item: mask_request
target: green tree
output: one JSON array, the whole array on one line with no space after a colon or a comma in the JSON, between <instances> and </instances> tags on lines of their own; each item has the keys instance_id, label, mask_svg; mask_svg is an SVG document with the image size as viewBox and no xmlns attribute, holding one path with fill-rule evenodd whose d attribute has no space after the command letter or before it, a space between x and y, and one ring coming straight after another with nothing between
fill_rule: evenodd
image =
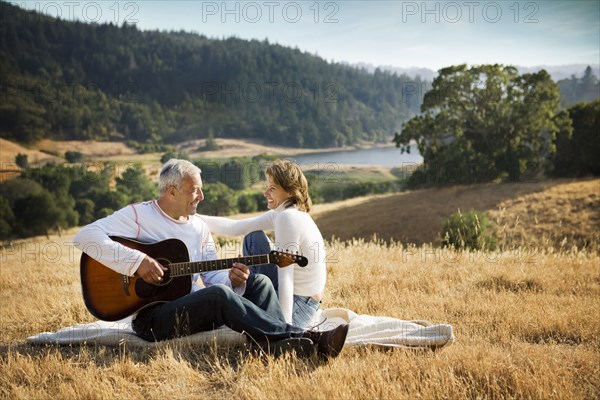
<instances>
[{"instance_id":1,"label":"green tree","mask_svg":"<svg viewBox=\"0 0 600 400\"><path fill-rule=\"evenodd\" d=\"M108 191L106 192L102 192L97 194L95 198L95 218L102 218L127 205L128 201L127 195L119 191Z\"/></svg>"},{"instance_id":2,"label":"green tree","mask_svg":"<svg viewBox=\"0 0 600 400\"><path fill-rule=\"evenodd\" d=\"M516 68L511 66L491 65L474 66L468 69L465 64L442 69L432 85L432 89L426 93L421 109L422 115L417 116L404 123L401 132L395 135L394 142L404 151L408 151L412 140L416 141L420 152L424 156L425 183L483 182L498 179L519 180L526 174L538 173L545 164L548 155L553 152L552 142L556 133L569 122L565 119L558 118L559 97L557 87L547 72L543 70L536 73L519 75Z\"/></svg>"},{"instance_id":3,"label":"green tree","mask_svg":"<svg viewBox=\"0 0 600 400\"><path fill-rule=\"evenodd\" d=\"M121 176L116 178L116 189L127 196L129 202L131 203L148 200L154 198L156 194L156 185L149 180L141 164L137 163L131 166L130 166L123 172Z\"/></svg>"},{"instance_id":4,"label":"green tree","mask_svg":"<svg viewBox=\"0 0 600 400\"><path fill-rule=\"evenodd\" d=\"M251 193L243 193L238 196L237 207L241 213L249 213L254 212L258 210L258 206L255 195Z\"/></svg>"},{"instance_id":5,"label":"green tree","mask_svg":"<svg viewBox=\"0 0 600 400\"><path fill-rule=\"evenodd\" d=\"M42 185L43 188L52 193L57 194L67 194L74 175L78 171L61 164L48 163L39 168L29 169L21 173L21 177L35 181Z\"/></svg>"},{"instance_id":6,"label":"green tree","mask_svg":"<svg viewBox=\"0 0 600 400\"><path fill-rule=\"evenodd\" d=\"M13 212L8 202L4 197L0 197L0 239L5 239L9 238L13 232L13 227L15 220Z\"/></svg>"},{"instance_id":7,"label":"green tree","mask_svg":"<svg viewBox=\"0 0 600 400\"><path fill-rule=\"evenodd\" d=\"M556 154L552 157L553 167L552 174L556 176L571 176L600 175L600 134L598 128L600 125L600 99L590 103L579 103L571 107L567 111L569 116L572 121L572 133L569 131L562 131L557 135L556 142Z\"/></svg>"},{"instance_id":8,"label":"green tree","mask_svg":"<svg viewBox=\"0 0 600 400\"><path fill-rule=\"evenodd\" d=\"M8 181L0 182L0 196L6 200L11 208L13 207L17 199L30 195L36 195L44 192L44 189L37 181L20 177Z\"/></svg>"},{"instance_id":9,"label":"green tree","mask_svg":"<svg viewBox=\"0 0 600 400\"><path fill-rule=\"evenodd\" d=\"M65 159L70 163L80 163L84 161L86 156L82 153L77 151L68 151L66 152L65 153Z\"/></svg>"},{"instance_id":10,"label":"green tree","mask_svg":"<svg viewBox=\"0 0 600 400\"><path fill-rule=\"evenodd\" d=\"M59 228L63 217L61 211L57 205L52 194L46 191L40 194L34 195L28 195L17 200L14 207L14 212L19 233L24 236L44 235L48 236L50 231Z\"/></svg>"},{"instance_id":11,"label":"green tree","mask_svg":"<svg viewBox=\"0 0 600 400\"><path fill-rule=\"evenodd\" d=\"M178 151L172 150L165 153L161 157L161 163L165 163L171 159L182 159L189 160L190 158L188 153L184 151Z\"/></svg>"},{"instance_id":12,"label":"green tree","mask_svg":"<svg viewBox=\"0 0 600 400\"><path fill-rule=\"evenodd\" d=\"M29 167L28 156L25 154L18 153L16 157L15 155L15 161L16 165L22 169L26 169Z\"/></svg>"},{"instance_id":13,"label":"green tree","mask_svg":"<svg viewBox=\"0 0 600 400\"><path fill-rule=\"evenodd\" d=\"M78 199L75 204L75 208L79 216L79 224L86 225L94 221L94 216L95 206L94 202L90 199Z\"/></svg>"},{"instance_id":14,"label":"green tree","mask_svg":"<svg viewBox=\"0 0 600 400\"><path fill-rule=\"evenodd\" d=\"M201 212L204 214L221 216L228 215L238 212L236 191L232 190L226 185L220 182L215 183L208 183L204 185L203 191L205 196L204 201L200 203Z\"/></svg>"}]
</instances>

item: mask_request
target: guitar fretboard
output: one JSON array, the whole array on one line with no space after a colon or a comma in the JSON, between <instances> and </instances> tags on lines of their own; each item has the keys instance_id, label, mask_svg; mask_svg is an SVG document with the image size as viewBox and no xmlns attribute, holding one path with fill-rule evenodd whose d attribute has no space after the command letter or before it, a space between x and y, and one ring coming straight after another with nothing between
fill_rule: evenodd
<instances>
[{"instance_id":1,"label":"guitar fretboard","mask_svg":"<svg viewBox=\"0 0 600 400\"><path fill-rule=\"evenodd\" d=\"M214 260L191 262L182 262L169 264L170 276L174 277L190 275L197 273L214 271L231 268L236 263L241 263L248 266L252 266L271 263L270 254L263 254L265 255L247 256L233 258Z\"/></svg>"}]
</instances>

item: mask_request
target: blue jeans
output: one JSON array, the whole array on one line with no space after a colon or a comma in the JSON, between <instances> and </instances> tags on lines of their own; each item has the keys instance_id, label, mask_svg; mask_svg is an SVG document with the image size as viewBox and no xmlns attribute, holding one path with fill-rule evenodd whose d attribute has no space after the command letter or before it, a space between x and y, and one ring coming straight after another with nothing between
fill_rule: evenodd
<instances>
[{"instance_id":1,"label":"blue jeans","mask_svg":"<svg viewBox=\"0 0 600 400\"><path fill-rule=\"evenodd\" d=\"M254 231L244 237L243 246L243 255L248 256L266 254L270 253L272 249L268 238L263 231ZM276 293L278 293L278 266L275 264L264 264L266 265L249 266L251 273L261 274L267 276L271 281Z\"/></svg>"},{"instance_id":2,"label":"blue jeans","mask_svg":"<svg viewBox=\"0 0 600 400\"><path fill-rule=\"evenodd\" d=\"M294 306L293 304L292 324L295 326L306 329L310 326L314 316L320 307L320 303L315 300L312 297L306 296L293 295Z\"/></svg>"},{"instance_id":3,"label":"blue jeans","mask_svg":"<svg viewBox=\"0 0 600 400\"><path fill-rule=\"evenodd\" d=\"M212 330L220 326L225 325L238 332L243 332L257 341L275 341L292 337L301 337L305 329L286 324L276 294L269 279L259 274L252 274L247 281L245 294L241 297L226 285L215 285L197 291L167 303L162 303L140 311L132 323L133 328L137 335L148 341L159 341L184 336L203 331Z\"/></svg>"},{"instance_id":4,"label":"blue jeans","mask_svg":"<svg viewBox=\"0 0 600 400\"><path fill-rule=\"evenodd\" d=\"M320 303L308 296L293 295L292 325L302 328L308 327L313 317L320 307ZM271 250L269 239L263 231L254 231L244 237L243 246L243 254L246 256L256 255L269 253ZM278 286L278 266L274 264L267 264L254 267L249 267L252 273L262 274L268 277L271 281L276 291Z\"/></svg>"}]
</instances>

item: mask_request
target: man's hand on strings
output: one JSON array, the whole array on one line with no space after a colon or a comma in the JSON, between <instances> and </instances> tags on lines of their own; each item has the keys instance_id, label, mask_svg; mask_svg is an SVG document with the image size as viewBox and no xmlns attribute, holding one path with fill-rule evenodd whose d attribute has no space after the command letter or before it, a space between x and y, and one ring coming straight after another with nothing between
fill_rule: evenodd
<instances>
[{"instance_id":1,"label":"man's hand on strings","mask_svg":"<svg viewBox=\"0 0 600 400\"><path fill-rule=\"evenodd\" d=\"M142 261L136 273L140 277L146 282L152 284L160 284L163 279L164 273L167 269L164 267L157 261L153 258L146 255Z\"/></svg>"}]
</instances>

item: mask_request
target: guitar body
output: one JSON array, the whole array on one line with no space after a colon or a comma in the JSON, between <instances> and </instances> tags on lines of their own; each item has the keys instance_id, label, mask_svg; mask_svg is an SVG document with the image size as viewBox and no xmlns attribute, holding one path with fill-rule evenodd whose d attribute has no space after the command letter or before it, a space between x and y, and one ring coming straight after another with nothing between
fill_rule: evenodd
<instances>
[{"instance_id":1,"label":"guitar body","mask_svg":"<svg viewBox=\"0 0 600 400\"><path fill-rule=\"evenodd\" d=\"M189 261L188 250L184 243L178 239L170 239L151 244L147 244L128 239L117 237L110 238L132 249L137 249L155 259L167 269L160 285L149 284L137 277L131 277L120 274L98 262L82 252L80 267L82 290L85 304L90 312L99 319L107 321L114 321L122 319L150 305L160 302L168 302L190 293L191 289L191 276L170 277L169 272L169 264Z\"/></svg>"}]
</instances>

